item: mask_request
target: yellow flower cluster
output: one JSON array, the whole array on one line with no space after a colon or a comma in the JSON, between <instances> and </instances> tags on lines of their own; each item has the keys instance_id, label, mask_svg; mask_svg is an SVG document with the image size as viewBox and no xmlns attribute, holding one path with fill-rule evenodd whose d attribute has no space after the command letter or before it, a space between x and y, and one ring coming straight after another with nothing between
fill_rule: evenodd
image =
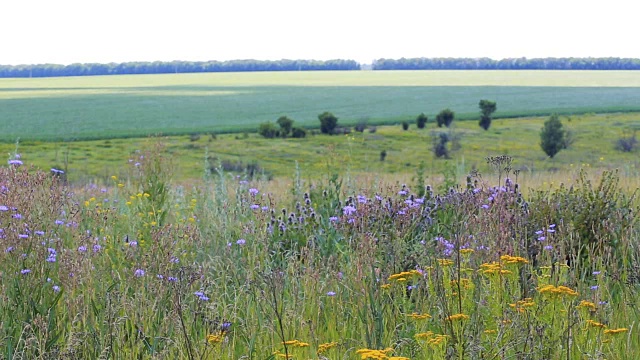
<instances>
[{"instance_id":1,"label":"yellow flower cluster","mask_svg":"<svg viewBox=\"0 0 640 360\"><path fill-rule=\"evenodd\" d=\"M422 275L416 270L411 270L409 271L404 271L399 273L393 274L389 276L388 280L391 281L395 280L399 282L403 282L412 277L418 277Z\"/></svg>"},{"instance_id":2,"label":"yellow flower cluster","mask_svg":"<svg viewBox=\"0 0 640 360\"><path fill-rule=\"evenodd\" d=\"M619 328L617 329L609 329L604 331L604 334L613 335L626 332L629 330L626 328Z\"/></svg>"},{"instance_id":3,"label":"yellow flower cluster","mask_svg":"<svg viewBox=\"0 0 640 360\"><path fill-rule=\"evenodd\" d=\"M311 344L304 342L303 342L296 340L291 340L287 341L281 343L284 345L285 345L293 347L307 347Z\"/></svg>"},{"instance_id":4,"label":"yellow flower cluster","mask_svg":"<svg viewBox=\"0 0 640 360\"><path fill-rule=\"evenodd\" d=\"M338 345L338 343L336 342L331 342L327 343L319 344L317 352L319 354L321 354Z\"/></svg>"},{"instance_id":5,"label":"yellow flower cluster","mask_svg":"<svg viewBox=\"0 0 640 360\"><path fill-rule=\"evenodd\" d=\"M428 314L419 314L414 312L414 313L407 315L407 317L410 317L414 319L415 320L424 320L432 317Z\"/></svg>"},{"instance_id":6,"label":"yellow flower cluster","mask_svg":"<svg viewBox=\"0 0 640 360\"><path fill-rule=\"evenodd\" d=\"M596 307L595 303L589 301L583 300L579 303L578 307L581 307L586 308L592 311L596 311Z\"/></svg>"},{"instance_id":7,"label":"yellow flower cluster","mask_svg":"<svg viewBox=\"0 0 640 360\"><path fill-rule=\"evenodd\" d=\"M606 328L607 327L606 325L589 319L585 322L592 327L602 328Z\"/></svg>"},{"instance_id":8,"label":"yellow flower cluster","mask_svg":"<svg viewBox=\"0 0 640 360\"><path fill-rule=\"evenodd\" d=\"M525 264L530 263L525 258L516 256L504 255L500 257L501 261L508 265L513 264Z\"/></svg>"},{"instance_id":9,"label":"yellow flower cluster","mask_svg":"<svg viewBox=\"0 0 640 360\"><path fill-rule=\"evenodd\" d=\"M504 275L513 273L509 270L506 270L502 268L502 264L501 264L497 262L493 262L489 263L485 263L480 265L480 270L477 270L483 274L488 275L498 275L496 274Z\"/></svg>"},{"instance_id":10,"label":"yellow flower cluster","mask_svg":"<svg viewBox=\"0 0 640 360\"><path fill-rule=\"evenodd\" d=\"M206 339L209 344L216 344L222 342L224 338L224 334L223 332L219 332L215 334L211 334L207 335Z\"/></svg>"},{"instance_id":11,"label":"yellow flower cluster","mask_svg":"<svg viewBox=\"0 0 640 360\"><path fill-rule=\"evenodd\" d=\"M452 260L448 259L437 259L438 264L443 267L449 266L453 265L454 262Z\"/></svg>"},{"instance_id":12,"label":"yellow flower cluster","mask_svg":"<svg viewBox=\"0 0 640 360\"><path fill-rule=\"evenodd\" d=\"M380 360L387 360L391 358L387 355L393 351L392 347L381 350L375 350L369 349L363 348L365 349L360 349L355 352L361 356L361 360L369 359ZM395 357L393 358L398 360L402 358Z\"/></svg>"},{"instance_id":13,"label":"yellow flower cluster","mask_svg":"<svg viewBox=\"0 0 640 360\"><path fill-rule=\"evenodd\" d=\"M445 319L449 321L468 320L470 317L468 315L460 313L461 314L455 314L450 316Z\"/></svg>"},{"instance_id":14,"label":"yellow flower cluster","mask_svg":"<svg viewBox=\"0 0 640 360\"><path fill-rule=\"evenodd\" d=\"M446 339L447 335L437 334L436 334L431 331L427 331L427 332L415 334L414 337L417 340L426 340L426 341L428 345L435 346L441 344Z\"/></svg>"},{"instance_id":15,"label":"yellow flower cluster","mask_svg":"<svg viewBox=\"0 0 640 360\"><path fill-rule=\"evenodd\" d=\"M532 298L525 298L525 299L517 301L516 303L509 304L510 307L515 308L516 311L522 313L528 308L535 306L535 303Z\"/></svg>"},{"instance_id":16,"label":"yellow flower cluster","mask_svg":"<svg viewBox=\"0 0 640 360\"><path fill-rule=\"evenodd\" d=\"M471 289L473 284L469 278L461 278L460 281L460 287L463 289ZM458 280L453 279L450 283L452 287L457 287L458 281Z\"/></svg>"},{"instance_id":17,"label":"yellow flower cluster","mask_svg":"<svg viewBox=\"0 0 640 360\"><path fill-rule=\"evenodd\" d=\"M568 287L564 286L558 286L558 287L551 285L545 285L538 288L538 292L542 294L546 294L554 296L560 296L564 295L571 296L578 296L579 294L578 292Z\"/></svg>"},{"instance_id":18,"label":"yellow flower cluster","mask_svg":"<svg viewBox=\"0 0 640 360\"><path fill-rule=\"evenodd\" d=\"M475 250L468 248L464 248L466 249L460 249L460 251L459 252L464 255L473 253L474 251Z\"/></svg>"}]
</instances>

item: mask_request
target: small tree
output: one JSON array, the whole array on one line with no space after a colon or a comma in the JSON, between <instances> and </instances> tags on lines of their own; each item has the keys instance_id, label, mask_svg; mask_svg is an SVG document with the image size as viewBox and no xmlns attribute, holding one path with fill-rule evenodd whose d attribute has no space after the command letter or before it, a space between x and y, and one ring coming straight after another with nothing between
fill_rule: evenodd
<instances>
[{"instance_id":1,"label":"small tree","mask_svg":"<svg viewBox=\"0 0 640 360\"><path fill-rule=\"evenodd\" d=\"M292 128L292 137L295 138L302 138L306 137L306 130L302 128L301 128L296 127Z\"/></svg>"},{"instance_id":2,"label":"small tree","mask_svg":"<svg viewBox=\"0 0 640 360\"><path fill-rule=\"evenodd\" d=\"M438 127L442 127L443 125L447 127L451 127L450 126L453 121L455 117L455 113L449 109L448 108L443 110L437 115L436 120Z\"/></svg>"},{"instance_id":3,"label":"small tree","mask_svg":"<svg viewBox=\"0 0 640 360\"><path fill-rule=\"evenodd\" d=\"M488 130L491 124L492 118L492 114L496 111L497 107L496 102L487 100L480 100L479 105L481 116L479 124L484 130Z\"/></svg>"},{"instance_id":4,"label":"small tree","mask_svg":"<svg viewBox=\"0 0 640 360\"><path fill-rule=\"evenodd\" d=\"M273 138L277 136L278 132L277 128L276 127L273 123L269 122L265 122L260 125L258 130L259 134L266 138Z\"/></svg>"},{"instance_id":5,"label":"small tree","mask_svg":"<svg viewBox=\"0 0 640 360\"><path fill-rule=\"evenodd\" d=\"M542 149L548 156L552 158L560 151L566 147L565 131L559 117L554 113L547 121L545 121L543 129L541 130L540 137L541 140L540 145Z\"/></svg>"},{"instance_id":6,"label":"small tree","mask_svg":"<svg viewBox=\"0 0 640 360\"><path fill-rule=\"evenodd\" d=\"M425 128L428 118L424 113L421 113L416 119L416 124L419 129L421 129Z\"/></svg>"},{"instance_id":7,"label":"small tree","mask_svg":"<svg viewBox=\"0 0 640 360\"><path fill-rule=\"evenodd\" d=\"M334 129L336 128L338 120L338 118L333 115L333 114L329 112L325 112L317 116L321 124L320 128L322 133L328 134L332 134Z\"/></svg>"},{"instance_id":8,"label":"small tree","mask_svg":"<svg viewBox=\"0 0 640 360\"><path fill-rule=\"evenodd\" d=\"M409 123L407 121L403 121L402 124L403 131L404 129L405 131L409 129Z\"/></svg>"},{"instance_id":9,"label":"small tree","mask_svg":"<svg viewBox=\"0 0 640 360\"><path fill-rule=\"evenodd\" d=\"M282 117L278 118L277 123L280 127L280 136L285 137L287 137L291 131L293 126L294 120L291 119L286 116L280 116Z\"/></svg>"}]
</instances>

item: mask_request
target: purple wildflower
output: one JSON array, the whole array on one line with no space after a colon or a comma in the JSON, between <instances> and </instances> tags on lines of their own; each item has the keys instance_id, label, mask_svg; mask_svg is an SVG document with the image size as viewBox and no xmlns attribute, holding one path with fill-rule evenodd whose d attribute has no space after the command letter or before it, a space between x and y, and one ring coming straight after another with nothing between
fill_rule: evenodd
<instances>
[{"instance_id":1,"label":"purple wildflower","mask_svg":"<svg viewBox=\"0 0 640 360\"><path fill-rule=\"evenodd\" d=\"M24 164L23 163L21 160L15 159L11 159L13 160L9 160L8 163L10 165L20 166Z\"/></svg>"},{"instance_id":2,"label":"purple wildflower","mask_svg":"<svg viewBox=\"0 0 640 360\"><path fill-rule=\"evenodd\" d=\"M600 287L598 285L594 285L590 287L590 289L595 291L596 290Z\"/></svg>"},{"instance_id":3,"label":"purple wildflower","mask_svg":"<svg viewBox=\"0 0 640 360\"><path fill-rule=\"evenodd\" d=\"M101 250L101 246L97 244L96 243L93 247L93 252L96 253L100 251Z\"/></svg>"},{"instance_id":4,"label":"purple wildflower","mask_svg":"<svg viewBox=\"0 0 640 360\"><path fill-rule=\"evenodd\" d=\"M5 212L9 210L9 208L8 207L4 205L0 205L0 211L1 211Z\"/></svg>"},{"instance_id":5,"label":"purple wildflower","mask_svg":"<svg viewBox=\"0 0 640 360\"><path fill-rule=\"evenodd\" d=\"M236 244L241 246L244 245L245 245L246 241L245 239L240 239L236 241Z\"/></svg>"},{"instance_id":6,"label":"purple wildflower","mask_svg":"<svg viewBox=\"0 0 640 360\"><path fill-rule=\"evenodd\" d=\"M356 208L350 205L348 205L343 208L343 213L348 216L354 214L356 212Z\"/></svg>"},{"instance_id":7,"label":"purple wildflower","mask_svg":"<svg viewBox=\"0 0 640 360\"><path fill-rule=\"evenodd\" d=\"M25 275L31 273L31 270L29 269L23 269L22 271L21 269L21 274Z\"/></svg>"},{"instance_id":8,"label":"purple wildflower","mask_svg":"<svg viewBox=\"0 0 640 360\"><path fill-rule=\"evenodd\" d=\"M56 293L60 292L61 289L60 286L56 285L55 284L52 288L52 290Z\"/></svg>"},{"instance_id":9,"label":"purple wildflower","mask_svg":"<svg viewBox=\"0 0 640 360\"><path fill-rule=\"evenodd\" d=\"M481 207L484 209L488 209L491 207L487 204L483 204Z\"/></svg>"},{"instance_id":10,"label":"purple wildflower","mask_svg":"<svg viewBox=\"0 0 640 360\"><path fill-rule=\"evenodd\" d=\"M19 234L18 237L22 239L25 239L29 237L27 234Z\"/></svg>"},{"instance_id":11,"label":"purple wildflower","mask_svg":"<svg viewBox=\"0 0 640 360\"><path fill-rule=\"evenodd\" d=\"M333 216L329 218L329 221L332 222L338 222L338 217L334 216Z\"/></svg>"},{"instance_id":12,"label":"purple wildflower","mask_svg":"<svg viewBox=\"0 0 640 360\"><path fill-rule=\"evenodd\" d=\"M79 252L83 253L87 251L87 250L86 246L82 245L83 246L78 247L78 252Z\"/></svg>"},{"instance_id":13,"label":"purple wildflower","mask_svg":"<svg viewBox=\"0 0 640 360\"><path fill-rule=\"evenodd\" d=\"M63 225L64 223L64 221L60 220L56 220L55 223L57 225Z\"/></svg>"},{"instance_id":14,"label":"purple wildflower","mask_svg":"<svg viewBox=\"0 0 640 360\"><path fill-rule=\"evenodd\" d=\"M546 239L546 237L545 236L541 236L536 240L541 241L545 241Z\"/></svg>"},{"instance_id":15,"label":"purple wildflower","mask_svg":"<svg viewBox=\"0 0 640 360\"><path fill-rule=\"evenodd\" d=\"M336 292L332 291L330 291L326 293L326 295L332 297L336 295Z\"/></svg>"},{"instance_id":16,"label":"purple wildflower","mask_svg":"<svg viewBox=\"0 0 640 360\"><path fill-rule=\"evenodd\" d=\"M14 249L14 247L12 246L8 246L10 247L6 248L5 253L11 253Z\"/></svg>"},{"instance_id":17,"label":"purple wildflower","mask_svg":"<svg viewBox=\"0 0 640 360\"><path fill-rule=\"evenodd\" d=\"M37 235L42 236L46 233L43 231L38 230L38 231L33 232Z\"/></svg>"},{"instance_id":18,"label":"purple wildflower","mask_svg":"<svg viewBox=\"0 0 640 360\"><path fill-rule=\"evenodd\" d=\"M134 273L134 276L137 277L143 277L145 275L145 271L142 269L136 269Z\"/></svg>"},{"instance_id":19,"label":"purple wildflower","mask_svg":"<svg viewBox=\"0 0 640 360\"><path fill-rule=\"evenodd\" d=\"M593 271L593 273L591 274L596 275L600 275L601 273L601 271Z\"/></svg>"},{"instance_id":20,"label":"purple wildflower","mask_svg":"<svg viewBox=\"0 0 640 360\"><path fill-rule=\"evenodd\" d=\"M542 249L547 250L552 250L553 248L553 246L549 245L547 245Z\"/></svg>"},{"instance_id":21,"label":"purple wildflower","mask_svg":"<svg viewBox=\"0 0 640 360\"><path fill-rule=\"evenodd\" d=\"M170 262L176 264L180 262L178 258L174 256L172 258L171 256Z\"/></svg>"},{"instance_id":22,"label":"purple wildflower","mask_svg":"<svg viewBox=\"0 0 640 360\"><path fill-rule=\"evenodd\" d=\"M18 213L11 216L14 218L17 219L22 219L22 215Z\"/></svg>"},{"instance_id":23,"label":"purple wildflower","mask_svg":"<svg viewBox=\"0 0 640 360\"><path fill-rule=\"evenodd\" d=\"M248 190L249 192L252 196L256 196L259 192L259 190L255 188L251 188Z\"/></svg>"},{"instance_id":24,"label":"purple wildflower","mask_svg":"<svg viewBox=\"0 0 640 360\"><path fill-rule=\"evenodd\" d=\"M170 282L177 282L177 278L175 277L171 277L171 276L166 279Z\"/></svg>"},{"instance_id":25,"label":"purple wildflower","mask_svg":"<svg viewBox=\"0 0 640 360\"><path fill-rule=\"evenodd\" d=\"M260 206L257 204L253 204L249 207L251 208L249 209L256 210L260 209Z\"/></svg>"}]
</instances>

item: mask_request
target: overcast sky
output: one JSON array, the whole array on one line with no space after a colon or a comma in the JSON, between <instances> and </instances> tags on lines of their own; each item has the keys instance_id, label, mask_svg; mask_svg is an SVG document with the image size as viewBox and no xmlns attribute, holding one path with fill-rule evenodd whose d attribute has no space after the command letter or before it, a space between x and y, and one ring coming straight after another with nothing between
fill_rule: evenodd
<instances>
[{"instance_id":1,"label":"overcast sky","mask_svg":"<svg viewBox=\"0 0 640 360\"><path fill-rule=\"evenodd\" d=\"M239 0L233 1L205 0L2 0L0 4L0 64L149 61L165 60L296 59L353 59L366 64L378 58L423 57L487 57L498 59L509 57L640 57L638 7L633 1L614 0L602 1L580 0L438 0L406 1L314 0Z\"/></svg>"}]
</instances>

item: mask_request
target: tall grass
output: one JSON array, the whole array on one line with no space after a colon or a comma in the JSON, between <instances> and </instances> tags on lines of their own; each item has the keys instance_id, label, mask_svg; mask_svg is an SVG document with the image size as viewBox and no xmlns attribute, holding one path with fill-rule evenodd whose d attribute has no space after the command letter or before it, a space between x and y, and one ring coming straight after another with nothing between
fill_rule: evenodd
<instances>
[{"instance_id":1,"label":"tall grass","mask_svg":"<svg viewBox=\"0 0 640 360\"><path fill-rule=\"evenodd\" d=\"M206 173L205 181L191 187L171 183L172 166L160 149L135 154L120 175L113 175L108 186L69 187L62 179L18 164L0 168L0 278L0 347L3 358L48 358L325 359L444 359L637 358L640 354L639 330L640 278L637 219L638 203L634 192L620 187L618 174L609 171L593 181L584 175L562 187L534 189L523 195L520 175L511 170L509 156L488 159L499 174L470 174L461 187L452 179L448 187L371 182L364 185L341 175L310 183L299 175L286 186L272 191L270 183L254 182L221 170Z\"/></svg>"}]
</instances>

